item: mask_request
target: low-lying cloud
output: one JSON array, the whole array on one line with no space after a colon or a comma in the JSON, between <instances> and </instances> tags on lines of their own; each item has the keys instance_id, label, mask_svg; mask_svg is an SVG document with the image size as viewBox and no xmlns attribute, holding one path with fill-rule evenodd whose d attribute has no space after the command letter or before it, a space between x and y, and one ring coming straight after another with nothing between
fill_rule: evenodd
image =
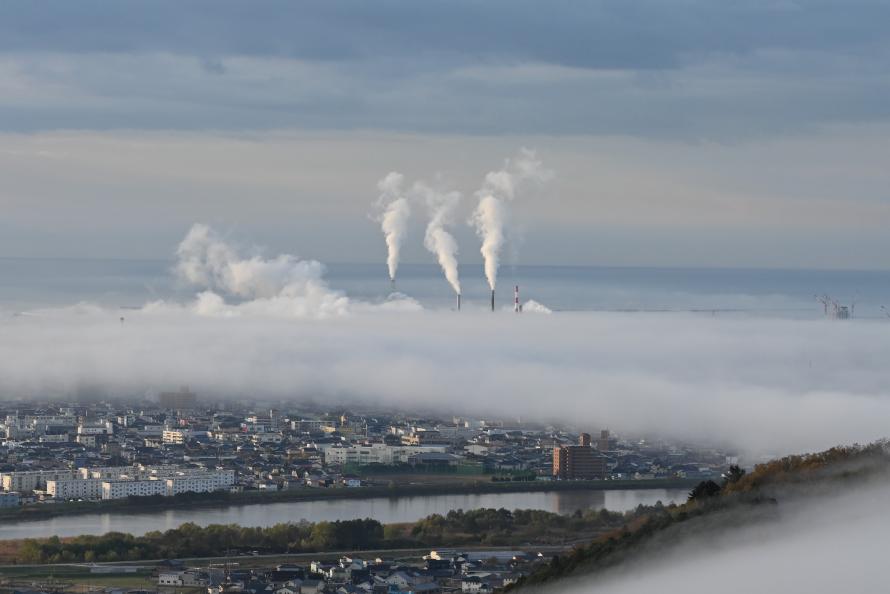
<instances>
[{"instance_id":1,"label":"low-lying cloud","mask_svg":"<svg viewBox=\"0 0 890 594\"><path fill-rule=\"evenodd\" d=\"M596 574L588 579L581 577L559 584L559 590L571 594L606 592L613 594L637 593L650 591L679 592L710 586L728 594L755 592L805 592L809 594L833 594L837 592L883 592L886 588L883 547L890 524L885 502L890 494L890 484L884 483L852 492L802 501L780 501L774 522L759 522L743 528L700 522L698 529L669 543L662 541L657 550L645 549L637 561L628 563L615 570ZM553 586L542 591L554 591Z\"/></svg>"},{"instance_id":2,"label":"low-lying cloud","mask_svg":"<svg viewBox=\"0 0 890 594\"><path fill-rule=\"evenodd\" d=\"M678 313L554 312L536 301L525 301L523 315L512 314L509 308L492 313L482 304L465 303L463 312L423 309L417 301L399 292L374 302L353 299L326 284L321 264L288 255L246 256L205 225L195 225L178 247L175 275L197 291L193 299L182 302L157 300L135 310L116 310L88 304L3 316L0 349L0 393L7 398L74 395L141 396L187 383L209 398L311 400L371 408L377 407L566 422L587 430L608 427L619 432L727 445L748 453L775 454L825 448L839 443L866 442L885 436L890 415L890 380L883 355L890 347L890 335L883 320L798 320L767 318L714 318Z\"/></svg>"},{"instance_id":3,"label":"low-lying cloud","mask_svg":"<svg viewBox=\"0 0 890 594\"><path fill-rule=\"evenodd\" d=\"M120 311L87 306L41 311L30 316L4 317L0 347L0 389L6 397L67 395L99 388L109 395L142 395L188 383L207 397L275 398L434 410L571 422L587 429L601 428L694 440L718 440L749 451L773 454L827 447L842 442L865 442L885 435L890 414L890 381L883 356L890 346L890 334L883 323L706 318L688 314L581 313L522 315L466 307L463 312L409 310L401 305L352 303L348 313L326 318L279 315L273 305L288 302L284 296L226 306L239 315L207 317L201 307L156 305L125 313L126 322L119 323Z\"/></svg>"}]
</instances>

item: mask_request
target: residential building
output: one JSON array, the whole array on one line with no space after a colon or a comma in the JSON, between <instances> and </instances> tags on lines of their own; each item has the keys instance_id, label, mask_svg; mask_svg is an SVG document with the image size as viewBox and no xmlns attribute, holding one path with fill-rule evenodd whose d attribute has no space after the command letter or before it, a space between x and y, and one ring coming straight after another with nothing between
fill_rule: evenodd
<instances>
[{"instance_id":1,"label":"residential building","mask_svg":"<svg viewBox=\"0 0 890 594\"><path fill-rule=\"evenodd\" d=\"M166 495L171 496L189 492L201 493L221 490L225 490L234 485L234 470L225 470L223 471L211 471L200 473L188 474L172 477L166 479Z\"/></svg>"},{"instance_id":2,"label":"residential building","mask_svg":"<svg viewBox=\"0 0 890 594\"><path fill-rule=\"evenodd\" d=\"M46 490L48 496L61 500L81 499L90 500L96 500L101 498L102 492L102 479L72 479L68 480L48 480Z\"/></svg>"},{"instance_id":3,"label":"residential building","mask_svg":"<svg viewBox=\"0 0 890 594\"><path fill-rule=\"evenodd\" d=\"M557 478L568 480L580 480L603 479L607 476L607 459L598 451L590 446L590 434L581 434L578 445L567 445L554 447L552 473Z\"/></svg>"},{"instance_id":4,"label":"residential building","mask_svg":"<svg viewBox=\"0 0 890 594\"><path fill-rule=\"evenodd\" d=\"M44 489L48 480L74 479L77 476L74 470L58 470L18 471L0 474L0 482L2 482L2 490L9 492L14 491L24 493L28 493L38 489Z\"/></svg>"},{"instance_id":5,"label":"residential building","mask_svg":"<svg viewBox=\"0 0 890 594\"><path fill-rule=\"evenodd\" d=\"M133 496L140 497L158 495L165 496L167 493L167 483L163 480L112 480L102 482L102 493L101 497L103 500L114 499L119 499Z\"/></svg>"},{"instance_id":6,"label":"residential building","mask_svg":"<svg viewBox=\"0 0 890 594\"><path fill-rule=\"evenodd\" d=\"M329 447L324 449L324 459L326 464L348 464L363 465L376 464L389 465L407 463L413 455L421 453L444 453L447 449L443 446L392 446L380 443Z\"/></svg>"},{"instance_id":7,"label":"residential building","mask_svg":"<svg viewBox=\"0 0 890 594\"><path fill-rule=\"evenodd\" d=\"M172 430L168 429L163 431L162 438L163 444L181 445L188 441L189 434L189 430Z\"/></svg>"}]
</instances>

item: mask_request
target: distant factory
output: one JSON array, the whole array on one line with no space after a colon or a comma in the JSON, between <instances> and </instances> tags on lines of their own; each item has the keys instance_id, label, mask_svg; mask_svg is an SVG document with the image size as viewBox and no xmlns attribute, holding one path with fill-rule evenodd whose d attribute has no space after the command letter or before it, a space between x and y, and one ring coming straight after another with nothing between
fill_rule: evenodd
<instances>
[{"instance_id":1,"label":"distant factory","mask_svg":"<svg viewBox=\"0 0 890 594\"><path fill-rule=\"evenodd\" d=\"M825 317L832 319L852 319L854 314L856 302L854 300L849 306L841 304L836 300L827 295L816 296L816 300L822 304Z\"/></svg>"}]
</instances>

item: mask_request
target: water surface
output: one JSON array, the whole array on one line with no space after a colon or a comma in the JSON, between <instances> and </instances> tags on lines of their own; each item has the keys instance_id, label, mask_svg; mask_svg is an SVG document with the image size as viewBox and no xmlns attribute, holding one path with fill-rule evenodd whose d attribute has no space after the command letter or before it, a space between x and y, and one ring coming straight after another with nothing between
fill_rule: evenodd
<instances>
[{"instance_id":1,"label":"water surface","mask_svg":"<svg viewBox=\"0 0 890 594\"><path fill-rule=\"evenodd\" d=\"M384 523L413 521L435 513L444 514L453 509L497 508L518 509L538 509L567 515L578 510L607 508L612 511L624 511L661 501L665 503L685 501L687 491L675 489L642 489L638 490L607 490L474 494L458 494L388 498L384 497L365 499L335 499L232 506L222 508L178 509L143 514L120 512L63 516L38 521L4 522L0 531L0 539L40 538L56 535L63 537L84 534L103 534L110 531L125 532L140 535L153 530L168 530L189 521L204 526L212 524L237 524L245 526L270 526L281 522L306 520L315 522L366 518L372 518Z\"/></svg>"}]
</instances>

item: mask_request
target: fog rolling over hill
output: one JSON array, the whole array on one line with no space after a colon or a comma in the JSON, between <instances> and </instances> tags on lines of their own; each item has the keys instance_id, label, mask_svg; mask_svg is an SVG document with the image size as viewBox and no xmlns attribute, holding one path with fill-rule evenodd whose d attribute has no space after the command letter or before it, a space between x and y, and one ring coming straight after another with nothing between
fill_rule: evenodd
<instances>
[{"instance_id":1,"label":"fog rolling over hill","mask_svg":"<svg viewBox=\"0 0 890 594\"><path fill-rule=\"evenodd\" d=\"M890 494L890 484L886 483L792 505L783 505L777 522L729 529L725 525L705 523L667 543L661 543L657 551L650 549L641 552L642 558L616 569L588 578L579 578L535 591L580 594L607 592L611 594L634 594L642 592L683 592L691 589L713 587L728 594L740 594L754 591L829 594L840 592L883 592L887 585L886 574L879 569L886 563L884 543L890 530L890 517L886 512L886 502Z\"/></svg>"},{"instance_id":2,"label":"fog rolling over hill","mask_svg":"<svg viewBox=\"0 0 890 594\"><path fill-rule=\"evenodd\" d=\"M752 481L756 486L687 504L682 512L673 512L675 520L625 546L599 556L590 553L572 570L565 570L565 577L540 585L514 589L526 593L563 591L572 594L660 592L678 592L711 587L731 594L757 591L826 594L834 592L868 593L885 591L884 545L890 524L885 505L890 492L890 476L885 446L878 446L885 451L876 459L853 454L849 460L834 460L825 465L802 469L778 462L771 479ZM633 532L646 523L636 520L628 526Z\"/></svg>"}]
</instances>

